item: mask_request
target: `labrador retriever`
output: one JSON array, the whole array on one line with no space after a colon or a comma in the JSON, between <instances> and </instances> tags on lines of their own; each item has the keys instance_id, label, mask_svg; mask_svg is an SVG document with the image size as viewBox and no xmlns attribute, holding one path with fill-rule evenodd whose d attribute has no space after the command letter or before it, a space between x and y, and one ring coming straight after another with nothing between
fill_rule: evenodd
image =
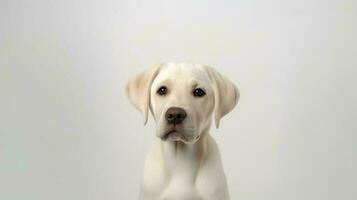
<instances>
[{"instance_id":1,"label":"labrador retriever","mask_svg":"<svg viewBox=\"0 0 357 200\"><path fill-rule=\"evenodd\" d=\"M145 125L150 111L156 123L156 135L158 139L149 152L144 167L139 198L141 200L229 200L229 195L226 179L221 162L219 150L216 143L209 133L213 114L216 127L218 128L222 117L231 111L237 104L239 97L239 91L233 83L209 66L183 63L166 63L158 66L141 74L127 84L126 90L129 100L143 115Z\"/></svg>"}]
</instances>

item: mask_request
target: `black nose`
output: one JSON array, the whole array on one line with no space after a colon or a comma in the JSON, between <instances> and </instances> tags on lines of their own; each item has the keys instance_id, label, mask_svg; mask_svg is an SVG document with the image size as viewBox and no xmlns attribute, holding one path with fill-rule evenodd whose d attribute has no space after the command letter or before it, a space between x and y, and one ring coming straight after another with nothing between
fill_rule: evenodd
<instances>
[{"instance_id":1,"label":"black nose","mask_svg":"<svg viewBox=\"0 0 357 200\"><path fill-rule=\"evenodd\" d=\"M186 112L181 108L176 107L172 107L168 109L165 115L166 121L170 124L180 124L186 117Z\"/></svg>"}]
</instances>

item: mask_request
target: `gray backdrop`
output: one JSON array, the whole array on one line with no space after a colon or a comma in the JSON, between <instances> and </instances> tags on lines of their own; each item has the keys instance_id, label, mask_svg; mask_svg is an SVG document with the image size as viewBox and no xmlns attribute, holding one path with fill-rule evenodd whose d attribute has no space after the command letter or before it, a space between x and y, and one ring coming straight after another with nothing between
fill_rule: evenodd
<instances>
[{"instance_id":1,"label":"gray backdrop","mask_svg":"<svg viewBox=\"0 0 357 200\"><path fill-rule=\"evenodd\" d=\"M222 120L220 129L212 128L212 134L219 144L233 200L352 200L357 199L356 187L357 183L356 89L357 3L352 0L333 1L313 0L288 1L284 0L214 1L107 1L40 1L1 0L0 5L0 200L129 200L137 198L139 181L145 155L154 138L152 118L146 128L142 124L141 115L127 101L124 90L126 82L140 72L162 62L171 61L181 61L209 64L230 78L241 89L241 99L235 110Z\"/></svg>"}]
</instances>

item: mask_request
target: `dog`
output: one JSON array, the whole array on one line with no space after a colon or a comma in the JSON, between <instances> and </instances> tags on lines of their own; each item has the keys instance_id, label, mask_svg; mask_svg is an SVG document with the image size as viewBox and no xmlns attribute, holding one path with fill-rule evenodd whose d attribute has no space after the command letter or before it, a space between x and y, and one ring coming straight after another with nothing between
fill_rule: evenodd
<instances>
[{"instance_id":1,"label":"dog","mask_svg":"<svg viewBox=\"0 0 357 200\"><path fill-rule=\"evenodd\" d=\"M158 138L147 156L141 183L139 200L230 200L225 174L222 165L219 150L216 143L209 132L213 116L218 129L221 118L231 111L237 105L240 93L234 84L214 69L204 65L181 63L165 63L157 66L141 74L134 79L129 81L126 87L128 99L143 115L145 125L150 111L156 123L156 134Z\"/></svg>"}]
</instances>

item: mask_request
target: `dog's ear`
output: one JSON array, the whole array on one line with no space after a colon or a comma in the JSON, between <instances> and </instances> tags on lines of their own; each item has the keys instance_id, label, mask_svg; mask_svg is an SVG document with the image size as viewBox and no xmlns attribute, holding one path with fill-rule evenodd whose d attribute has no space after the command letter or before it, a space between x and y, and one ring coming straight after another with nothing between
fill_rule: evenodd
<instances>
[{"instance_id":1,"label":"dog's ear","mask_svg":"<svg viewBox=\"0 0 357 200\"><path fill-rule=\"evenodd\" d=\"M238 101L240 94L238 88L229 80L214 69L208 66L204 67L211 81L214 94L215 106L214 110L215 114L215 120L216 128L218 128L220 123L220 119L234 108L238 102Z\"/></svg>"},{"instance_id":2,"label":"dog's ear","mask_svg":"<svg viewBox=\"0 0 357 200\"><path fill-rule=\"evenodd\" d=\"M150 101L150 91L152 83L155 78L159 72L161 67L161 65L159 65L152 69L144 72L139 75L134 79L129 81L126 86L126 92L130 102L133 105L141 112L144 118L144 126L147 122L148 118L148 112Z\"/></svg>"}]
</instances>

